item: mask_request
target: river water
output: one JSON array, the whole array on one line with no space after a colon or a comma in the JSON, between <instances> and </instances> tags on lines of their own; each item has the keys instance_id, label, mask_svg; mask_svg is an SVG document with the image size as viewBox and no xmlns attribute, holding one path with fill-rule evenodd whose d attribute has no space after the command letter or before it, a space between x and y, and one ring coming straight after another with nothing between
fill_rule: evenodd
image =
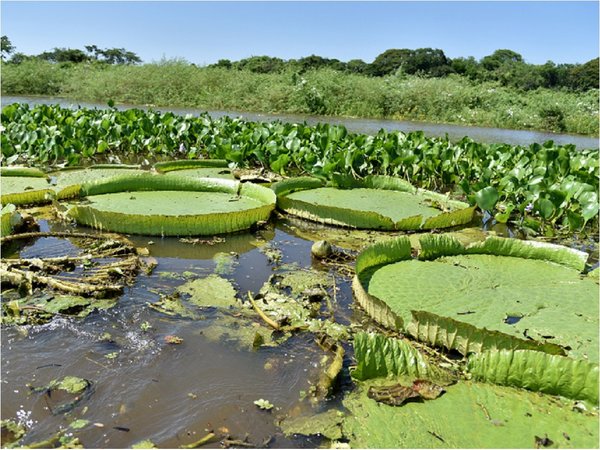
<instances>
[{"instance_id":1,"label":"river water","mask_svg":"<svg viewBox=\"0 0 600 450\"><path fill-rule=\"evenodd\" d=\"M1 416L28 426L27 443L44 441L77 419L90 421L79 431L72 430L86 448L127 448L139 441L150 440L160 448L175 448L195 442L212 430L218 438L206 446L219 449L219 443L229 434L233 440L248 437L248 445L291 448L316 447L320 441L303 437L285 437L276 426L277 419L319 410L301 397L319 377L319 362L325 353L315 344L313 333L298 333L279 346L263 346L256 350L240 347L233 322L231 333L224 332L215 340L215 327L223 317L221 310L206 308L200 320L167 315L148 307L189 279L202 278L216 270L215 255L235 255L235 265L224 276L233 283L241 300L249 290L256 293L280 265L292 263L298 268L318 267L309 254L312 241L296 236L290 226L282 221L256 232L242 232L223 236L212 245L183 243L176 238L130 236L134 245L148 248L158 264L151 274L139 273L134 284L120 297L116 306L108 310L95 312L83 319L57 316L44 325L11 326L2 328ZM93 382L91 394L66 414L56 412L57 400L50 395L31 392L29 386L39 387L66 376L76 376ZM72 244L67 239L42 238L3 248L3 257L51 257L72 252ZM349 280L337 278L336 315L339 323L349 323L355 313L351 306L352 298ZM276 264L257 245L257 240L281 251L281 258ZM69 227L44 219L40 221L42 231L63 231ZM261 397L275 405L272 411L262 411L253 402ZM166 343L165 336L178 336L184 342L177 345ZM78 226L75 231L97 233L92 229ZM335 403L335 397L320 407ZM102 337L110 332L110 341Z\"/></svg>"},{"instance_id":2,"label":"river water","mask_svg":"<svg viewBox=\"0 0 600 450\"><path fill-rule=\"evenodd\" d=\"M560 134L540 131L518 130L444 124L436 124L424 122L377 119L339 118L334 117L287 114L271 114L231 111L207 111L196 109L165 107L152 108L164 112L169 111L183 115L187 114L198 115L203 112L207 112L214 118L225 116L240 117L250 121L257 121L266 122L280 120L285 122L300 123L305 122L311 125L322 123L345 126L351 132L370 134L376 134L379 130L408 132L415 131L422 131L429 137L443 137L447 135L452 141L457 141L467 136L477 142L494 143L504 143L514 145L529 145L533 143L542 143L551 140L560 145L572 144L581 149L599 147L599 139L592 137L569 134ZM58 104L64 107L75 108L79 106L89 108L107 108L106 104L84 102L61 98L20 96L2 96L1 101L2 106L13 103L44 104ZM118 109L138 108L150 109L146 106L126 105L117 105Z\"/></svg>"}]
</instances>

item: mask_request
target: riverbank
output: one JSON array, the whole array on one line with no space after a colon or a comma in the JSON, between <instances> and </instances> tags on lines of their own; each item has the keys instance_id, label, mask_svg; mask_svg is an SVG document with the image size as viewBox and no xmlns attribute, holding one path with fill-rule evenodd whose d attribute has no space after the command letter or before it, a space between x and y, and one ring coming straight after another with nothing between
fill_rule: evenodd
<instances>
[{"instance_id":1,"label":"riverbank","mask_svg":"<svg viewBox=\"0 0 600 450\"><path fill-rule=\"evenodd\" d=\"M31 60L18 65L2 64L2 95L55 95L83 101L105 102L109 99L119 103L141 104L159 107L179 107L291 114L317 114L323 116L416 120L437 123L483 126L522 130L537 130L572 133L597 136L599 131L598 114L598 90L578 93L545 89L523 92L493 83L474 83L462 77L424 78L413 76L393 76L374 78L322 69L300 75L290 72L279 74L261 74L217 68L200 68L184 62L166 62L136 66L60 65Z\"/></svg>"}]
</instances>

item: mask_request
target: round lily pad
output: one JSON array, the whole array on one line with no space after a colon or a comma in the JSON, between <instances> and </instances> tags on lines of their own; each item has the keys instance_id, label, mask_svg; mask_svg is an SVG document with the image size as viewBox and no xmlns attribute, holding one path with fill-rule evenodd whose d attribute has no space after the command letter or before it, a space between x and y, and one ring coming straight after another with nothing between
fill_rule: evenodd
<instances>
[{"instance_id":1,"label":"round lily pad","mask_svg":"<svg viewBox=\"0 0 600 450\"><path fill-rule=\"evenodd\" d=\"M559 246L493 237L466 247L450 237L430 235L421 239L421 257L428 257L428 261L412 259L410 241L405 238L377 244L358 256L354 288L357 299L374 318L388 326L405 330L420 340L458 350L465 354L489 348L519 348L539 350L598 362L598 284L589 277L581 277L587 254Z\"/></svg>"},{"instance_id":2,"label":"round lily pad","mask_svg":"<svg viewBox=\"0 0 600 450\"><path fill-rule=\"evenodd\" d=\"M315 221L335 225L366 229L397 230L412 230L450 227L467 223L473 219L474 208L465 203L451 200L446 196L416 188L402 180L390 177L374 176L360 181L345 181L334 186L325 185L319 180L307 177L295 178L276 183L273 187L278 196L278 207L291 214Z\"/></svg>"},{"instance_id":3,"label":"round lily pad","mask_svg":"<svg viewBox=\"0 0 600 450\"><path fill-rule=\"evenodd\" d=\"M104 180L116 176L129 175L143 173L147 173L137 166L127 165L115 165L99 165L81 169L66 169L49 174L54 189L57 193L58 199L63 199L77 197L82 184L92 182L98 180Z\"/></svg>"},{"instance_id":4,"label":"round lily pad","mask_svg":"<svg viewBox=\"0 0 600 450\"><path fill-rule=\"evenodd\" d=\"M3 205L10 203L15 205L34 204L49 202L53 193L51 187L45 174L37 169L16 167L14 168L2 168L0 175L0 189L1 193L0 200Z\"/></svg>"},{"instance_id":5,"label":"round lily pad","mask_svg":"<svg viewBox=\"0 0 600 450\"><path fill-rule=\"evenodd\" d=\"M86 197L86 202L70 207L68 214L82 224L105 230L126 233L150 235L209 235L233 232L249 228L257 222L267 220L275 205L275 196L272 191L266 188L248 183L242 184L235 181L220 179L198 179L183 177L166 177L161 175L139 174L112 178L108 180L81 185L81 195Z\"/></svg>"}]
</instances>

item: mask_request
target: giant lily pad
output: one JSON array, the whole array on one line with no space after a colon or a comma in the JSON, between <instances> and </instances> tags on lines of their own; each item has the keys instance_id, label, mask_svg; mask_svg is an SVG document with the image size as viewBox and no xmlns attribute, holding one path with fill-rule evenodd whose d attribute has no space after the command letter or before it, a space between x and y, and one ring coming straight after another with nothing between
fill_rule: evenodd
<instances>
[{"instance_id":1,"label":"giant lily pad","mask_svg":"<svg viewBox=\"0 0 600 450\"><path fill-rule=\"evenodd\" d=\"M93 166L83 169L66 169L49 174L52 180L58 199L66 199L78 196L82 184L92 182L96 180L104 180L115 176L124 175L130 175L138 173L145 173L138 166L113 164L115 165L99 165Z\"/></svg>"},{"instance_id":2,"label":"giant lily pad","mask_svg":"<svg viewBox=\"0 0 600 450\"><path fill-rule=\"evenodd\" d=\"M456 239L431 235L421 239L421 254L432 259L428 261L416 260L411 257L411 245L406 237L374 245L360 254L356 264L357 275L353 284L356 298L372 317L387 326L407 331L419 340L457 350L465 354L491 349L528 349L586 359L594 363L598 362L598 287L592 278L581 276L587 254L563 247L510 239L491 237L482 242L464 246Z\"/></svg>"},{"instance_id":3,"label":"giant lily pad","mask_svg":"<svg viewBox=\"0 0 600 450\"><path fill-rule=\"evenodd\" d=\"M335 225L366 229L399 230L409 230L443 228L469 223L473 219L474 208L465 203L454 201L443 195L416 188L402 180L383 176L372 176L360 181L345 182L341 187L326 186L320 180L308 177L294 178L277 183L273 187L278 197L278 207L291 214L311 220Z\"/></svg>"},{"instance_id":4,"label":"giant lily pad","mask_svg":"<svg viewBox=\"0 0 600 450\"><path fill-rule=\"evenodd\" d=\"M534 448L545 442L563 448L583 448L596 447L598 443L598 414L574 412L572 408L572 401L554 398L512 388L463 381L449 387L442 396L432 401L410 402L400 407L382 404L368 397L368 386L364 385L346 397L343 402L347 414L341 425L343 434L349 441L352 448Z\"/></svg>"},{"instance_id":5,"label":"giant lily pad","mask_svg":"<svg viewBox=\"0 0 600 450\"><path fill-rule=\"evenodd\" d=\"M182 176L200 178L216 178L235 179L232 173L228 166L227 160L207 159L209 160L182 160L161 162L154 165L154 169L158 172L173 176Z\"/></svg>"},{"instance_id":6,"label":"giant lily pad","mask_svg":"<svg viewBox=\"0 0 600 450\"><path fill-rule=\"evenodd\" d=\"M142 174L112 178L108 180L89 183L82 185L81 194L86 197L87 203L71 207L68 214L82 224L105 230L127 233L151 235L207 235L233 232L249 228L257 222L267 220L275 205L275 196L272 191L266 188L248 183L244 184L230 180L206 179L197 179L181 177L166 177L158 175Z\"/></svg>"},{"instance_id":7,"label":"giant lily pad","mask_svg":"<svg viewBox=\"0 0 600 450\"><path fill-rule=\"evenodd\" d=\"M0 184L1 190L0 202L4 205L11 203L16 205L29 204L35 204L49 202L53 193L47 179L46 175L40 170L31 168L12 167L10 168L2 168L0 175Z\"/></svg>"}]
</instances>

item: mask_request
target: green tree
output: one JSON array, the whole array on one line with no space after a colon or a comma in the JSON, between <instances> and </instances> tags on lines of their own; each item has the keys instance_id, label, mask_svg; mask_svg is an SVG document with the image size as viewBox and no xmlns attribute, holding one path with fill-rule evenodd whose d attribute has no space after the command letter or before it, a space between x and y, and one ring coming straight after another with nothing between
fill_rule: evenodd
<instances>
[{"instance_id":1,"label":"green tree","mask_svg":"<svg viewBox=\"0 0 600 450\"><path fill-rule=\"evenodd\" d=\"M452 59L450 64L455 73L465 76L472 80L479 80L483 79L483 70L479 62L472 56L467 58L461 57Z\"/></svg>"},{"instance_id":2,"label":"green tree","mask_svg":"<svg viewBox=\"0 0 600 450\"><path fill-rule=\"evenodd\" d=\"M12 53L14 52L15 48L15 46L14 46L6 35L2 35L0 39L1 52L0 57L3 61Z\"/></svg>"},{"instance_id":3,"label":"green tree","mask_svg":"<svg viewBox=\"0 0 600 450\"><path fill-rule=\"evenodd\" d=\"M406 64L412 53L412 50L408 49L389 49L378 55L370 66L370 71L373 76L383 76L391 74L397 71L401 67Z\"/></svg>"},{"instance_id":4,"label":"green tree","mask_svg":"<svg viewBox=\"0 0 600 450\"><path fill-rule=\"evenodd\" d=\"M497 69L506 64L517 63L523 62L523 58L520 54L508 49L498 49L491 55L486 56L481 59L481 64L485 69L489 71L493 71Z\"/></svg>"},{"instance_id":5,"label":"green tree","mask_svg":"<svg viewBox=\"0 0 600 450\"><path fill-rule=\"evenodd\" d=\"M247 70L256 73L279 73L283 70L285 63L282 59L274 57L264 56L252 56L252 57L243 59L233 64L233 66L239 70Z\"/></svg>"},{"instance_id":6,"label":"green tree","mask_svg":"<svg viewBox=\"0 0 600 450\"><path fill-rule=\"evenodd\" d=\"M209 67L216 67L220 68L231 69L233 65L231 61L228 59L219 59L217 63L215 64L209 65Z\"/></svg>"},{"instance_id":7,"label":"green tree","mask_svg":"<svg viewBox=\"0 0 600 450\"><path fill-rule=\"evenodd\" d=\"M81 50L77 49L65 48L55 48L51 51L47 51L37 55L37 58L48 61L52 62L61 63L70 62L75 63L79 63L90 60L90 56Z\"/></svg>"},{"instance_id":8,"label":"green tree","mask_svg":"<svg viewBox=\"0 0 600 450\"><path fill-rule=\"evenodd\" d=\"M576 66L571 69L569 79L569 83L571 88L582 91L592 89L599 89L599 73L600 69L599 58L595 58L585 63L585 64Z\"/></svg>"},{"instance_id":9,"label":"green tree","mask_svg":"<svg viewBox=\"0 0 600 450\"><path fill-rule=\"evenodd\" d=\"M344 71L346 68L346 64L336 59L325 58L314 54L309 56L301 58L297 60L292 60L289 62L291 66L301 73L311 70L315 70L323 68L329 68L340 71Z\"/></svg>"},{"instance_id":10,"label":"green tree","mask_svg":"<svg viewBox=\"0 0 600 450\"><path fill-rule=\"evenodd\" d=\"M351 73L360 74L367 74L369 70L369 66L367 63L360 59L352 59L346 63L346 71Z\"/></svg>"}]
</instances>

